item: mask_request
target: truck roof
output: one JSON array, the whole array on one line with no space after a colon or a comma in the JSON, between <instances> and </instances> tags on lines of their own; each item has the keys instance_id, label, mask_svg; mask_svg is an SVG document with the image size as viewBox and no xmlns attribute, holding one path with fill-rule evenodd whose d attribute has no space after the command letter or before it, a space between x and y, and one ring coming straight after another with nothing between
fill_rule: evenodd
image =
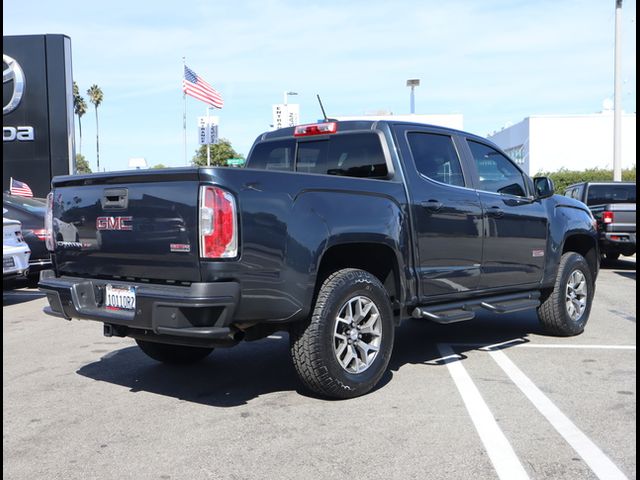
<instances>
[{"instance_id":1,"label":"truck roof","mask_svg":"<svg viewBox=\"0 0 640 480\"><path fill-rule=\"evenodd\" d=\"M426 128L443 133L464 135L468 137L477 139L493 145L495 144L483 137L464 131L436 125L398 120L369 120L365 119L359 120L349 120L341 121L332 119L328 119L329 122L334 122L339 125L338 132L357 130L375 130L382 125L392 126L399 125L411 125L422 128ZM259 136L259 140L267 140L271 139L293 137L294 132L296 127L286 127L277 130L266 132ZM319 121L318 124L326 122Z\"/></svg>"}]
</instances>

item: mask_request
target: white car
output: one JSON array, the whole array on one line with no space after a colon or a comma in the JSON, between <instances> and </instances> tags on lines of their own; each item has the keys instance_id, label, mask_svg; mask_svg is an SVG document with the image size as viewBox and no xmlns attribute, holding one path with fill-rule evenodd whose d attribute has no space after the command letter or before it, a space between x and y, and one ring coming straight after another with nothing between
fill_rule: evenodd
<instances>
[{"instance_id":1,"label":"white car","mask_svg":"<svg viewBox=\"0 0 640 480\"><path fill-rule=\"evenodd\" d=\"M29 265L30 250L22 235L21 226L21 222L14 220L3 218L3 280L20 276L26 276Z\"/></svg>"}]
</instances>

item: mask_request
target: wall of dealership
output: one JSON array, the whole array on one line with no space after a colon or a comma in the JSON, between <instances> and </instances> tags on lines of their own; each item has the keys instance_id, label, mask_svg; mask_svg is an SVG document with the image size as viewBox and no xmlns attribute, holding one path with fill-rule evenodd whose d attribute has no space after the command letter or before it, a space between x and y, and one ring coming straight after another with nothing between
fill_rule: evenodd
<instances>
[{"instance_id":1,"label":"wall of dealership","mask_svg":"<svg viewBox=\"0 0 640 480\"><path fill-rule=\"evenodd\" d=\"M530 175L542 172L556 171L562 168L573 170L582 170L592 168L613 168L613 111L607 109L594 114L558 115L536 115L528 117L514 125L505 128L487 137L500 147ZM624 169L636 166L636 114L622 114L622 163Z\"/></svg>"}]
</instances>

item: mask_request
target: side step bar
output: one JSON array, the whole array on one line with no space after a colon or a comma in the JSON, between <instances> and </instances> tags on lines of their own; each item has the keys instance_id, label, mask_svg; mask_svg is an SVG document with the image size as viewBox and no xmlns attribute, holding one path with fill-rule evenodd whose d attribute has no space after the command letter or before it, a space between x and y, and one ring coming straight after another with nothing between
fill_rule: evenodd
<instances>
[{"instance_id":1,"label":"side step bar","mask_svg":"<svg viewBox=\"0 0 640 480\"><path fill-rule=\"evenodd\" d=\"M446 324L470 320L474 319L476 315L475 311L481 308L499 314L510 313L535 308L541 304L539 300L540 294L539 290L521 293L471 299L466 301L416 307L412 312L413 318L424 318L440 324Z\"/></svg>"}]
</instances>

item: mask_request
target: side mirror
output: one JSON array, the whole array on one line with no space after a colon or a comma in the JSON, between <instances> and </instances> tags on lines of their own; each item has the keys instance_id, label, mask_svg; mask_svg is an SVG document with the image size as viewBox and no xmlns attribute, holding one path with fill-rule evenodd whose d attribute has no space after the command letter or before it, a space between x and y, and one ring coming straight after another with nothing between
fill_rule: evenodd
<instances>
[{"instance_id":1,"label":"side mirror","mask_svg":"<svg viewBox=\"0 0 640 480\"><path fill-rule=\"evenodd\" d=\"M541 199L551 197L554 193L554 184L551 178L547 177L535 177L533 180L534 184L536 197Z\"/></svg>"}]
</instances>

